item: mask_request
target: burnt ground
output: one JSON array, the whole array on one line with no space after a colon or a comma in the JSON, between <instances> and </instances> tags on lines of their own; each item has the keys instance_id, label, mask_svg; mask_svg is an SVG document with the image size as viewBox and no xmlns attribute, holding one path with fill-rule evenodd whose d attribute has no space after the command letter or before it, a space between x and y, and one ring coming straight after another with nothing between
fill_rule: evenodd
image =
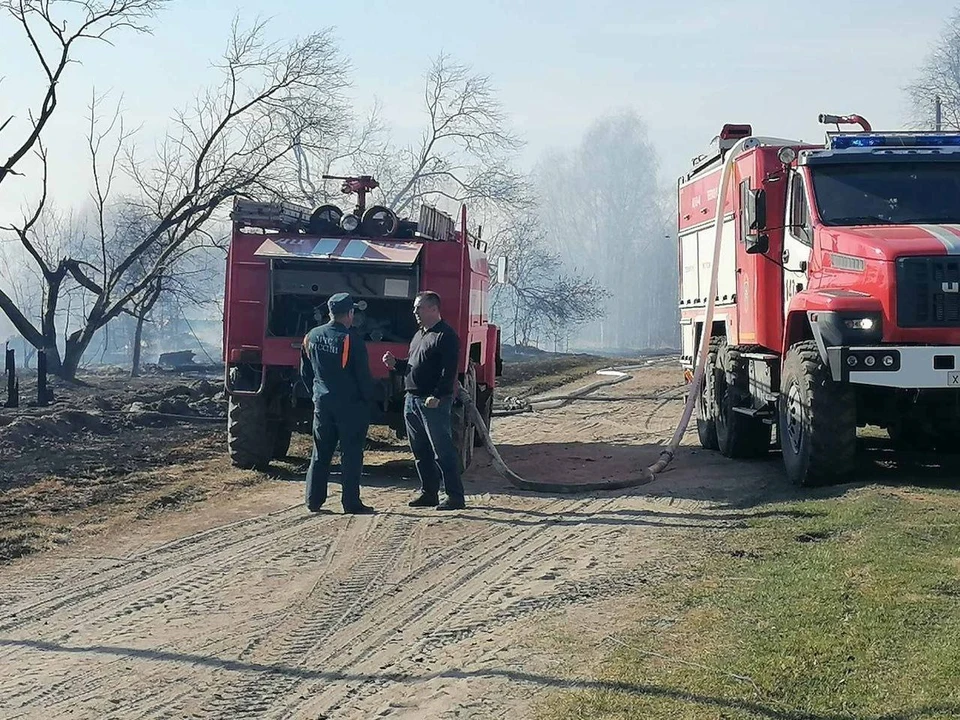
<instances>
[{"instance_id":1,"label":"burnt ground","mask_svg":"<svg viewBox=\"0 0 960 720\"><path fill-rule=\"evenodd\" d=\"M147 517L277 477L293 481L302 478L302 463L278 463L271 473L215 474L186 471L199 462L220 456L228 464L225 451L226 400L219 373L155 371L133 379L123 369L105 368L81 376L76 384L51 377L48 383L54 398L47 406L37 407L35 370L20 371L20 408L0 408L0 563L71 541L74 537L103 529L120 516ZM502 395L526 396L569 382L610 362L590 355L554 356L546 354L505 363ZM386 471L409 471L404 447L386 429L372 428L367 453L380 460ZM5 386L0 394L6 400Z\"/></svg>"}]
</instances>

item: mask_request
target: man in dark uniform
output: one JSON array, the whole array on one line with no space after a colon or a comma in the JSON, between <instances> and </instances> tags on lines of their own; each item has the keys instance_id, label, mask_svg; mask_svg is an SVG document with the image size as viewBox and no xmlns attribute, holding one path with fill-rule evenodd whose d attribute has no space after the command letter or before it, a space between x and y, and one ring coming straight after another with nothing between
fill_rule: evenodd
<instances>
[{"instance_id":1,"label":"man in dark uniform","mask_svg":"<svg viewBox=\"0 0 960 720\"><path fill-rule=\"evenodd\" d=\"M423 292L418 295L414 303L414 312L420 327L410 344L407 360L399 360L388 351L383 357L384 364L404 377L406 394L404 410L405 425L421 483L421 494L408 505L415 507L435 506L439 510L454 510L465 508L464 491L459 471L459 460L453 440L451 422L453 404L458 386L459 339L452 327L443 321L440 312L440 298L435 292ZM441 480L447 498L439 503Z\"/></svg>"},{"instance_id":2,"label":"man in dark uniform","mask_svg":"<svg viewBox=\"0 0 960 720\"><path fill-rule=\"evenodd\" d=\"M360 501L360 485L364 448L373 398L373 383L368 363L368 355L363 337L352 326L356 306L351 296L345 293L337 293L329 298L328 305L331 321L309 331L304 338L302 345L300 371L304 383L312 392L315 409L313 424L313 451L306 478L306 505L311 512L318 512L326 499L330 464L339 440L341 454L342 503L344 512L352 514L372 514L374 510Z\"/></svg>"}]
</instances>

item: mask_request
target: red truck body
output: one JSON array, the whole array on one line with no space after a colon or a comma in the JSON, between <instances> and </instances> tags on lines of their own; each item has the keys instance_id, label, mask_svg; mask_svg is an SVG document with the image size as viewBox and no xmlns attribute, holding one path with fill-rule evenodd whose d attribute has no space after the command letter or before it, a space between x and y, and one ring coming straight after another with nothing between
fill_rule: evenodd
<instances>
[{"instance_id":1,"label":"red truck body","mask_svg":"<svg viewBox=\"0 0 960 720\"><path fill-rule=\"evenodd\" d=\"M377 392L373 423L391 426L403 437L402 383L380 360L387 350L403 358L416 328L412 302L419 291L431 290L440 294L444 319L455 329L460 339L460 381L473 396L489 424L493 390L501 368L499 330L489 319L489 271L485 243L467 230L466 207L462 208L457 229L453 219L428 206L422 207L420 223L407 222L405 232L364 234L361 227L348 233L329 224L318 233L309 210L288 204L276 205L238 201L233 212L233 230L227 261L223 349L227 372L225 383L231 399L231 415L241 426L262 425L265 433L276 435L273 450L262 449L254 455L240 448L239 435L253 435L238 428L229 437L236 465L258 466L286 452L291 427L308 427L312 413L310 394L299 379L300 348L305 332L326 319L326 299L335 292L348 292L365 307L356 313L354 326L364 335ZM469 465L472 449L479 441L460 404L455 407L455 433L464 469ZM432 236L416 228L434 227Z\"/></svg>"},{"instance_id":2,"label":"red truck body","mask_svg":"<svg viewBox=\"0 0 960 720\"><path fill-rule=\"evenodd\" d=\"M678 217L682 362L691 378L703 331L711 277L721 170L729 152L736 152L720 221L723 227L709 362L701 390L698 426L702 445L732 456L754 456L768 451L774 424L789 477L804 485L850 475L857 426L876 425L886 429L899 445L917 449L945 444L960 427L960 239L960 133L831 133L823 146L751 137L750 126L726 126L713 152L694 160L694 168L678 182Z\"/></svg>"}]
</instances>

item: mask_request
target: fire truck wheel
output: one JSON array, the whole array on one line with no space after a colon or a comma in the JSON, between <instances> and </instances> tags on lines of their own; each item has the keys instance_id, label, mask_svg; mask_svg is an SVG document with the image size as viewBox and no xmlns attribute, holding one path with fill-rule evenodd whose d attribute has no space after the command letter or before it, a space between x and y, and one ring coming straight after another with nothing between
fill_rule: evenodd
<instances>
[{"instance_id":1,"label":"fire truck wheel","mask_svg":"<svg viewBox=\"0 0 960 720\"><path fill-rule=\"evenodd\" d=\"M856 459L856 403L851 386L833 382L828 368L822 361L815 342L809 341L796 344L787 353L783 368L779 406L781 448L787 477L799 486L815 486L843 480L854 471Z\"/></svg>"},{"instance_id":2,"label":"fire truck wheel","mask_svg":"<svg viewBox=\"0 0 960 720\"><path fill-rule=\"evenodd\" d=\"M230 399L228 411L228 444L230 459L235 466L245 469L266 470L275 450L276 432L270 432L267 420L266 401L263 396L235 396Z\"/></svg>"},{"instance_id":3,"label":"fire truck wheel","mask_svg":"<svg viewBox=\"0 0 960 720\"><path fill-rule=\"evenodd\" d=\"M493 392L491 388L477 392L477 406L483 419L484 423L489 431L492 419L493 403ZM474 447L481 447L485 444L481 433L475 429Z\"/></svg>"},{"instance_id":4,"label":"fire truck wheel","mask_svg":"<svg viewBox=\"0 0 960 720\"><path fill-rule=\"evenodd\" d=\"M749 371L747 361L742 358L740 350L722 341L717 350L714 379L716 418L716 434L720 452L729 458L756 458L767 454L770 447L772 426L765 423L760 419L737 412L735 408L752 407L749 389Z\"/></svg>"},{"instance_id":5,"label":"fire truck wheel","mask_svg":"<svg viewBox=\"0 0 960 720\"><path fill-rule=\"evenodd\" d=\"M700 443L703 448L709 450L719 450L716 429L716 409L713 400L713 369L716 363L717 355L717 349L722 338L711 338L710 349L707 356L706 367L701 384L697 406L697 429Z\"/></svg>"}]
</instances>

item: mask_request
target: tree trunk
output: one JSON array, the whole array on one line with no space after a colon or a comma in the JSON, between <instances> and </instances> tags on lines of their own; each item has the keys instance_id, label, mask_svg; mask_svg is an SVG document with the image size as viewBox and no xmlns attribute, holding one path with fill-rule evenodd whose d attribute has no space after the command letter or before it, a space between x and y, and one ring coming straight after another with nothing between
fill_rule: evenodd
<instances>
[{"instance_id":1,"label":"tree trunk","mask_svg":"<svg viewBox=\"0 0 960 720\"><path fill-rule=\"evenodd\" d=\"M142 339L144 320L143 316L138 316L137 319L134 337L132 358L131 377L140 377L140 372Z\"/></svg>"},{"instance_id":2,"label":"tree trunk","mask_svg":"<svg viewBox=\"0 0 960 720\"><path fill-rule=\"evenodd\" d=\"M66 380L75 380L81 359L91 343L97 329L88 318L88 324L81 330L77 330L68 337L65 346L65 350L61 364L59 376Z\"/></svg>"},{"instance_id":3,"label":"tree trunk","mask_svg":"<svg viewBox=\"0 0 960 720\"><path fill-rule=\"evenodd\" d=\"M47 357L47 364L48 372L57 375L62 375L62 363L57 341L56 315L59 299L59 294L66 272L65 270L59 270L55 273L51 273L46 279L47 283L43 314L41 321L41 332L43 340L43 346L37 348L44 350Z\"/></svg>"}]
</instances>

